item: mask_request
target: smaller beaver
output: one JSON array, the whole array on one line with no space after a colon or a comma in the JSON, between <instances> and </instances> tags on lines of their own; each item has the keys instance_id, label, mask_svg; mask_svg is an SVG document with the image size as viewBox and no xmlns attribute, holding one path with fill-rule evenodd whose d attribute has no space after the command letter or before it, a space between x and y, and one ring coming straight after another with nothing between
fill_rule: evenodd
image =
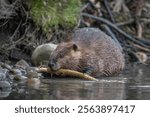
<instances>
[{"instance_id":1,"label":"smaller beaver","mask_svg":"<svg viewBox=\"0 0 150 117\"><path fill-rule=\"evenodd\" d=\"M94 28L84 28L76 30L72 36L72 40L68 42L64 42L59 44L55 50L51 53L51 57L48 65L51 69L55 71L61 68L65 69L69 69L81 72L86 73L94 77L107 76L111 76L115 74L120 72L124 67L124 57L120 48L113 39L98 29Z\"/></svg>"}]
</instances>

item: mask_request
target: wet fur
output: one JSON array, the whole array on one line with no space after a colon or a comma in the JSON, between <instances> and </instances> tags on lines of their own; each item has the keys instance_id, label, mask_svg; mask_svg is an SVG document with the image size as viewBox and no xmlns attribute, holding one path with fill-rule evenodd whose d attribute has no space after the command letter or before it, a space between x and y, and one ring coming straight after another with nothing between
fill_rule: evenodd
<instances>
[{"instance_id":1,"label":"wet fur","mask_svg":"<svg viewBox=\"0 0 150 117\"><path fill-rule=\"evenodd\" d=\"M111 76L115 74L120 72L124 67L124 57L121 50L113 40L103 32L98 29L92 28L85 28L77 30L76 30L72 37L72 41L64 43L59 44L55 51L52 53L50 63L53 63L53 68L50 64L49 66L53 69L56 70L62 68L76 70L82 72L83 72L87 69L91 69L91 71L90 75L95 76L93 77L106 76Z\"/></svg>"}]
</instances>

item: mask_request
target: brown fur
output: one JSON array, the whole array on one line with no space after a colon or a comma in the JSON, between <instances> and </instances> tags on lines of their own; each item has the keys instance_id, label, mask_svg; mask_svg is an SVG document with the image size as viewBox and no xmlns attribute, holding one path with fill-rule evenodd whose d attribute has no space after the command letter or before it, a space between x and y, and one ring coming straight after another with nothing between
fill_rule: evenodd
<instances>
[{"instance_id":1,"label":"brown fur","mask_svg":"<svg viewBox=\"0 0 150 117\"><path fill-rule=\"evenodd\" d=\"M83 72L90 67L91 71L90 75L95 77L104 76L110 76L114 74L119 73L124 67L124 57L120 49L116 43L107 35L103 32L98 29L92 28L84 28L82 29L76 30L72 37L72 41L63 43L60 43L57 48L53 51L49 65L53 70L57 70L61 68L76 70L82 72Z\"/></svg>"}]
</instances>

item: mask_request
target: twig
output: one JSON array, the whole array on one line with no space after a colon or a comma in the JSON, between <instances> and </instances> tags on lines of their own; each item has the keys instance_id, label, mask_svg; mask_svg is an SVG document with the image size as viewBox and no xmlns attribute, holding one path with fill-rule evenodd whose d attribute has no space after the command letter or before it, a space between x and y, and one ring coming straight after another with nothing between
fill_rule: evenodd
<instances>
[{"instance_id":1,"label":"twig","mask_svg":"<svg viewBox=\"0 0 150 117\"><path fill-rule=\"evenodd\" d=\"M15 1L11 4L10 5L8 0L1 0L0 3L0 19L7 19L12 18L13 15L16 15L15 8L15 6L18 1L17 0Z\"/></svg>"},{"instance_id":2,"label":"twig","mask_svg":"<svg viewBox=\"0 0 150 117\"><path fill-rule=\"evenodd\" d=\"M69 76L78 77L85 80L89 80L98 81L97 79L88 75L77 71L66 69L61 69L55 72L51 71L50 68L40 68L39 67L38 72L43 73L43 72L51 74L54 73L55 75L62 76Z\"/></svg>"},{"instance_id":3,"label":"twig","mask_svg":"<svg viewBox=\"0 0 150 117\"><path fill-rule=\"evenodd\" d=\"M140 22L143 22L145 24L150 23L150 19L142 18L141 17Z\"/></svg>"},{"instance_id":4,"label":"twig","mask_svg":"<svg viewBox=\"0 0 150 117\"><path fill-rule=\"evenodd\" d=\"M89 3L85 4L81 9L81 13L82 12L91 4Z\"/></svg>"},{"instance_id":5,"label":"twig","mask_svg":"<svg viewBox=\"0 0 150 117\"><path fill-rule=\"evenodd\" d=\"M141 43L142 39L140 40L136 40L136 39L129 35L125 32L119 28L115 25L113 24L109 21L101 17L94 16L86 13L81 13L81 16L93 18L94 19L102 22L111 27L127 38L128 40L133 41L133 42L138 44L144 47L149 48L150 48L150 46L146 46L148 45L142 43L142 41ZM148 40L148 42L149 42L149 41Z\"/></svg>"},{"instance_id":6,"label":"twig","mask_svg":"<svg viewBox=\"0 0 150 117\"><path fill-rule=\"evenodd\" d=\"M139 49L143 51L150 52L150 49L142 47L142 46L135 44L132 45Z\"/></svg>"},{"instance_id":7,"label":"twig","mask_svg":"<svg viewBox=\"0 0 150 117\"><path fill-rule=\"evenodd\" d=\"M136 20L132 19L130 20L125 22L117 23L116 22L116 26L118 26L118 27L127 25L131 24Z\"/></svg>"},{"instance_id":8,"label":"twig","mask_svg":"<svg viewBox=\"0 0 150 117\"><path fill-rule=\"evenodd\" d=\"M2 24L0 24L0 27L2 27L8 23L9 21L9 19L5 19L7 20Z\"/></svg>"},{"instance_id":9,"label":"twig","mask_svg":"<svg viewBox=\"0 0 150 117\"><path fill-rule=\"evenodd\" d=\"M134 20L136 19L130 19L129 21L118 23L116 23L116 26L121 26L128 25L136 21ZM150 19L142 18L140 18L139 21L145 23L143 24L147 24L150 23Z\"/></svg>"},{"instance_id":10,"label":"twig","mask_svg":"<svg viewBox=\"0 0 150 117\"><path fill-rule=\"evenodd\" d=\"M21 22L20 20L20 22L13 34L10 38L10 40L12 43L14 38L18 32L19 29L21 25L22 20Z\"/></svg>"},{"instance_id":11,"label":"twig","mask_svg":"<svg viewBox=\"0 0 150 117\"><path fill-rule=\"evenodd\" d=\"M107 0L103 0L104 2L104 4L107 10L109 15L112 22L115 23L115 21L111 11Z\"/></svg>"},{"instance_id":12,"label":"twig","mask_svg":"<svg viewBox=\"0 0 150 117\"><path fill-rule=\"evenodd\" d=\"M150 48L150 41L147 40L142 38L135 37L136 40L142 41L142 43L146 45Z\"/></svg>"}]
</instances>

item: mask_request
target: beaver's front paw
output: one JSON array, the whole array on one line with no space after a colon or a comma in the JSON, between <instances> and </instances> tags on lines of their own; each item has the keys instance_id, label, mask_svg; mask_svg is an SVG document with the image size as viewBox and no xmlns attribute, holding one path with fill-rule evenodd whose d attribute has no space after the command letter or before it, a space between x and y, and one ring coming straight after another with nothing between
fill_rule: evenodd
<instances>
[{"instance_id":1,"label":"beaver's front paw","mask_svg":"<svg viewBox=\"0 0 150 117\"><path fill-rule=\"evenodd\" d=\"M95 68L90 67L86 67L85 69L84 67L83 73L85 73L89 75L91 75L93 73L94 69Z\"/></svg>"}]
</instances>

